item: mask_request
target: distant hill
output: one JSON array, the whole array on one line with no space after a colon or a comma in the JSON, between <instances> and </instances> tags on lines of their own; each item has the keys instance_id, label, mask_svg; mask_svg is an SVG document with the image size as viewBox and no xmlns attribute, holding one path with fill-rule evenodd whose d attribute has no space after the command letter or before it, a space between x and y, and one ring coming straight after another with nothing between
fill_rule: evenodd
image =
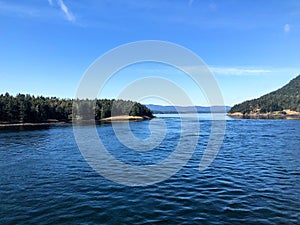
<instances>
[{"instance_id":1,"label":"distant hill","mask_svg":"<svg viewBox=\"0 0 300 225\"><path fill-rule=\"evenodd\" d=\"M272 113L276 112L280 114L286 114L287 111L291 111L300 112L300 75L299 75L288 83L288 84L277 90L262 96L256 99L246 101L242 103L234 105L229 111L229 115L236 113L239 113L243 115Z\"/></svg>"},{"instance_id":2,"label":"distant hill","mask_svg":"<svg viewBox=\"0 0 300 225\"><path fill-rule=\"evenodd\" d=\"M231 109L230 108L229 106L214 106L210 107L198 106L192 107L194 106L176 106L178 107L172 106L164 106L151 104L147 104L149 105L145 105L154 113L160 113L164 114L169 113L177 113L177 109L179 113L190 113L195 111L195 107L198 113L204 113L217 112L215 113L222 112L227 112Z\"/></svg>"}]
</instances>

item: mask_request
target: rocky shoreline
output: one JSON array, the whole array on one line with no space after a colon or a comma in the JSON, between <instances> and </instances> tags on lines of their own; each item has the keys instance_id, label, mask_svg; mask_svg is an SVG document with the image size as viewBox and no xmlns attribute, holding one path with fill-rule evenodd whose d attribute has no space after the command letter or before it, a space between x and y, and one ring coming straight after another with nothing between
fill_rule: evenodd
<instances>
[{"instance_id":1,"label":"rocky shoreline","mask_svg":"<svg viewBox=\"0 0 300 225\"><path fill-rule=\"evenodd\" d=\"M236 118L239 119L277 119L296 120L300 120L300 112L293 111L289 110L285 110L281 111L272 112L264 113L260 113L256 112L244 113L238 112L230 113L226 114L230 117Z\"/></svg>"},{"instance_id":2,"label":"rocky shoreline","mask_svg":"<svg viewBox=\"0 0 300 225\"><path fill-rule=\"evenodd\" d=\"M59 122L46 122L30 123L21 123L23 122L10 123L6 122L0 123L0 127L14 127L31 126L45 126L52 125L63 124L67 124L67 122L57 121Z\"/></svg>"},{"instance_id":3,"label":"rocky shoreline","mask_svg":"<svg viewBox=\"0 0 300 225\"><path fill-rule=\"evenodd\" d=\"M0 122L0 127L13 127L32 126L45 126L49 125L66 124L72 124L72 121L67 122L65 121L60 121L52 120L54 121L38 122L24 122L26 123L20 122ZM97 122L103 122L107 123L114 122L135 122L152 119L151 117L145 116L130 116L124 115L122 116L115 116L101 119L101 120ZM74 122L82 122L86 123L91 122L95 123L94 122L93 120L79 120Z\"/></svg>"}]
</instances>

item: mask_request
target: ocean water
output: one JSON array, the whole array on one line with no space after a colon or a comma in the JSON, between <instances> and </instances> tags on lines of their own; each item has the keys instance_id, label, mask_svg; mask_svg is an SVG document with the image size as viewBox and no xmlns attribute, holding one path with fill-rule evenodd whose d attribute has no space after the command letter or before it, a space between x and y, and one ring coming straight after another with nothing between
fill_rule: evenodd
<instances>
[{"instance_id":1,"label":"ocean water","mask_svg":"<svg viewBox=\"0 0 300 225\"><path fill-rule=\"evenodd\" d=\"M125 186L106 179L95 171L85 160L77 146L71 125L60 125L18 128L0 128L0 224L242 224L300 224L300 121L284 120L234 120L227 118L224 141L214 161L206 170L199 172L199 164L209 139L212 121L209 115L202 114L199 116L200 128L196 149L191 158L176 174L161 182L150 185L138 187ZM173 152L180 135L180 118L175 115L157 115L164 121L168 129L162 142L153 150L140 152L127 148L118 141L110 124L97 125L97 131L107 149L112 156L128 164L136 166L159 163ZM130 122L130 128L136 137L147 138L151 133L149 126L150 121ZM193 121L199 117L190 115L189 120ZM89 125L83 128L89 130ZM187 139L186 146L190 146Z\"/></svg>"}]
</instances>

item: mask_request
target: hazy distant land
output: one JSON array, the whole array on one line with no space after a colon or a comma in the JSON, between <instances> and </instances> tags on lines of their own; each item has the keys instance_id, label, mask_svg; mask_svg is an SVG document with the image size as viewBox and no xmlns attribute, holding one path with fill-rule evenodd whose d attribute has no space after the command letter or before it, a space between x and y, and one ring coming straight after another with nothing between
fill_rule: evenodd
<instances>
[{"instance_id":1,"label":"hazy distant land","mask_svg":"<svg viewBox=\"0 0 300 225\"><path fill-rule=\"evenodd\" d=\"M225 113L229 111L231 107L229 106L210 106L212 107L206 106L164 106L152 104L147 104L146 106L154 113L158 114L159 113L163 114L172 113L195 113L193 112L202 113Z\"/></svg>"}]
</instances>

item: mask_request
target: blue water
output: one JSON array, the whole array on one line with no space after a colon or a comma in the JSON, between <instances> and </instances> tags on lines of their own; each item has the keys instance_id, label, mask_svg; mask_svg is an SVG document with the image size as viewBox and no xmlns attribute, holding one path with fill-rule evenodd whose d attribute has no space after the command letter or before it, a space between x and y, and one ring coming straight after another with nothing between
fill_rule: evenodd
<instances>
[{"instance_id":1,"label":"blue water","mask_svg":"<svg viewBox=\"0 0 300 225\"><path fill-rule=\"evenodd\" d=\"M278 120L227 120L225 139L217 156L209 168L202 172L197 169L209 138L211 124L210 117L202 115L200 119L200 131L198 144L192 158L179 172L163 182L143 187L130 187L118 184L106 179L93 170L84 159L76 144L71 125L60 125L39 127L0 129L0 224L242 224L300 224L300 121ZM164 119L169 129L161 145L151 152L135 152L120 144L114 136L112 125L106 124L97 126L97 130L111 154L116 157L121 157L124 162L137 165L157 163L172 153L178 140L180 118L168 114ZM136 136L150 134L148 121L130 123L132 130Z\"/></svg>"}]
</instances>

